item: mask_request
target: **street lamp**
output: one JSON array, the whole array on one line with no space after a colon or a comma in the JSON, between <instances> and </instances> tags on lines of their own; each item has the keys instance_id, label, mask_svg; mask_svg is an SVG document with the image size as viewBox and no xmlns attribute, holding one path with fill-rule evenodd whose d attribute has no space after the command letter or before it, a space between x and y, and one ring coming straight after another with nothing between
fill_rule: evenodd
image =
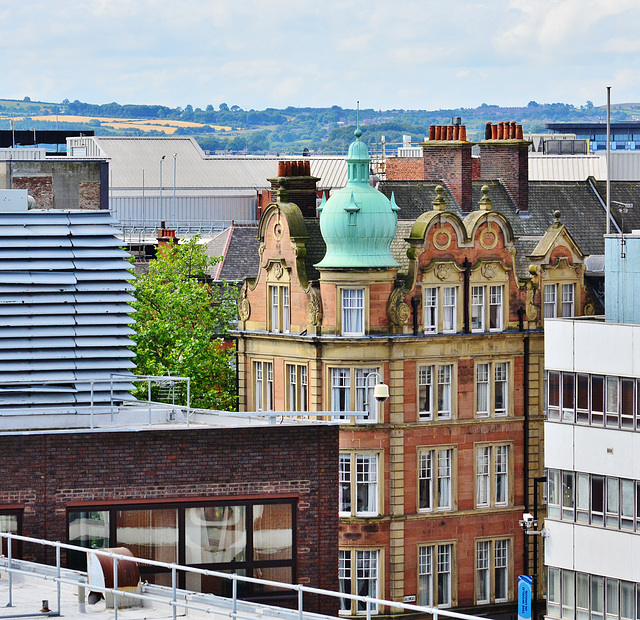
<instances>
[{"instance_id":1,"label":"street lamp","mask_svg":"<svg viewBox=\"0 0 640 620\"><path fill-rule=\"evenodd\" d=\"M173 153L173 203L172 207L173 209L172 219L174 228L176 225L176 221L175 223L176 217L176 171L177 153Z\"/></svg>"},{"instance_id":2,"label":"street lamp","mask_svg":"<svg viewBox=\"0 0 640 620\"><path fill-rule=\"evenodd\" d=\"M369 400L369 391L372 386L373 388L373 398L379 403L385 402L389 397L389 386L383 383L382 376L376 371L366 374L365 381L365 400L364 405L368 415L368 419L372 421L372 413ZM370 379L373 378L375 382L374 384L370 384Z\"/></svg>"},{"instance_id":3,"label":"street lamp","mask_svg":"<svg viewBox=\"0 0 640 620\"><path fill-rule=\"evenodd\" d=\"M163 155L160 160L160 210L160 219L164 218L163 217L162 209L163 205L163 182L162 178L163 174L163 162L167 155Z\"/></svg>"}]
</instances>

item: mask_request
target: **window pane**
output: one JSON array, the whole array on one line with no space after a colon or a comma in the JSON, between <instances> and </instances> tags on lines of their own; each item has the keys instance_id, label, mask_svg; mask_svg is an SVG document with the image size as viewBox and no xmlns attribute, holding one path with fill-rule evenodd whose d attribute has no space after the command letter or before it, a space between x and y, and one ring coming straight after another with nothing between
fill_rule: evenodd
<instances>
[{"instance_id":1,"label":"window pane","mask_svg":"<svg viewBox=\"0 0 640 620\"><path fill-rule=\"evenodd\" d=\"M185 508L185 533L186 563L191 564L221 563L246 560L246 508L242 506L212 506L208 507Z\"/></svg>"},{"instance_id":2,"label":"window pane","mask_svg":"<svg viewBox=\"0 0 640 620\"><path fill-rule=\"evenodd\" d=\"M351 552L348 550L339 550L339 591L343 594L351 594L352 567L351 560ZM351 600L346 598L340 598L340 611L351 611Z\"/></svg>"},{"instance_id":3,"label":"window pane","mask_svg":"<svg viewBox=\"0 0 640 620\"><path fill-rule=\"evenodd\" d=\"M445 287L443 290L443 331L448 332L456 332L456 287Z\"/></svg>"},{"instance_id":4,"label":"window pane","mask_svg":"<svg viewBox=\"0 0 640 620\"><path fill-rule=\"evenodd\" d=\"M439 367L438 368L438 418L443 419L451 419L451 381L452 365L444 365Z\"/></svg>"},{"instance_id":5,"label":"window pane","mask_svg":"<svg viewBox=\"0 0 640 620\"><path fill-rule=\"evenodd\" d=\"M489 325L490 330L502 330L502 317L503 313L502 304L502 286L491 286L490 288Z\"/></svg>"},{"instance_id":6,"label":"window pane","mask_svg":"<svg viewBox=\"0 0 640 620\"><path fill-rule=\"evenodd\" d=\"M433 510L433 462L434 450L427 451L422 451L419 456L419 508L422 510Z\"/></svg>"},{"instance_id":7,"label":"window pane","mask_svg":"<svg viewBox=\"0 0 640 620\"><path fill-rule=\"evenodd\" d=\"M356 579L357 595L362 596L377 598L378 562L378 550L356 550ZM367 610L367 605L365 601L357 601L357 611L361 612ZM377 611L377 605L373 604L369 607L373 611Z\"/></svg>"},{"instance_id":8,"label":"window pane","mask_svg":"<svg viewBox=\"0 0 640 620\"><path fill-rule=\"evenodd\" d=\"M437 331L437 307L438 303L437 294L438 289L433 287L423 289L424 319L424 331L428 333L433 333Z\"/></svg>"},{"instance_id":9,"label":"window pane","mask_svg":"<svg viewBox=\"0 0 640 620\"><path fill-rule=\"evenodd\" d=\"M618 377L606 377L606 425L617 427L618 425Z\"/></svg>"},{"instance_id":10,"label":"window pane","mask_svg":"<svg viewBox=\"0 0 640 620\"><path fill-rule=\"evenodd\" d=\"M364 331L364 289L342 289L342 330L343 334L363 335Z\"/></svg>"},{"instance_id":11,"label":"window pane","mask_svg":"<svg viewBox=\"0 0 640 620\"><path fill-rule=\"evenodd\" d=\"M562 394L563 408L562 419L565 421L574 422L574 410L575 404L574 397L575 399L574 388L575 376L571 373L562 373Z\"/></svg>"},{"instance_id":12,"label":"window pane","mask_svg":"<svg viewBox=\"0 0 640 620\"><path fill-rule=\"evenodd\" d=\"M484 331L484 295L485 291L484 287L478 286L473 286L471 292L471 327L472 331Z\"/></svg>"},{"instance_id":13,"label":"window pane","mask_svg":"<svg viewBox=\"0 0 640 620\"><path fill-rule=\"evenodd\" d=\"M604 376L594 375L591 378L591 412L592 410L591 419L592 424L603 424L604 400Z\"/></svg>"},{"instance_id":14,"label":"window pane","mask_svg":"<svg viewBox=\"0 0 640 620\"><path fill-rule=\"evenodd\" d=\"M577 473L576 498L576 519L578 522L587 523L589 522L589 474L581 473Z\"/></svg>"},{"instance_id":15,"label":"window pane","mask_svg":"<svg viewBox=\"0 0 640 620\"><path fill-rule=\"evenodd\" d=\"M574 578L574 572L565 570L562 573L562 618L573 619L575 614L575 601Z\"/></svg>"},{"instance_id":16,"label":"window pane","mask_svg":"<svg viewBox=\"0 0 640 620\"><path fill-rule=\"evenodd\" d=\"M476 460L476 489L477 505L481 507L489 505L489 493L490 471L490 447L481 447L477 449Z\"/></svg>"},{"instance_id":17,"label":"window pane","mask_svg":"<svg viewBox=\"0 0 640 620\"><path fill-rule=\"evenodd\" d=\"M430 606L433 604L433 546L419 547L419 605Z\"/></svg>"},{"instance_id":18,"label":"window pane","mask_svg":"<svg viewBox=\"0 0 640 620\"><path fill-rule=\"evenodd\" d=\"M451 485L452 449L445 449L443 450L438 450L438 509L447 509L451 508Z\"/></svg>"},{"instance_id":19,"label":"window pane","mask_svg":"<svg viewBox=\"0 0 640 620\"><path fill-rule=\"evenodd\" d=\"M592 505L591 514L591 523L597 525L603 525L604 501L604 477L593 475L591 477L591 501Z\"/></svg>"},{"instance_id":20,"label":"window pane","mask_svg":"<svg viewBox=\"0 0 640 620\"><path fill-rule=\"evenodd\" d=\"M441 607L451 607L451 577L452 545L438 545L438 596L437 605Z\"/></svg>"},{"instance_id":21,"label":"window pane","mask_svg":"<svg viewBox=\"0 0 640 620\"><path fill-rule=\"evenodd\" d=\"M507 415L508 375L508 364L505 362L495 363L494 371L495 375L495 394L494 399L495 415L500 416Z\"/></svg>"},{"instance_id":22,"label":"window pane","mask_svg":"<svg viewBox=\"0 0 640 620\"><path fill-rule=\"evenodd\" d=\"M575 498L574 479L574 472L563 472L562 479L563 486L562 497L562 519L573 521L574 517L574 504Z\"/></svg>"},{"instance_id":23,"label":"window pane","mask_svg":"<svg viewBox=\"0 0 640 620\"><path fill-rule=\"evenodd\" d=\"M558 518L561 516L560 509L560 472L557 470L548 470L548 511L549 517L554 517Z\"/></svg>"},{"instance_id":24,"label":"window pane","mask_svg":"<svg viewBox=\"0 0 640 620\"><path fill-rule=\"evenodd\" d=\"M433 386L433 367L429 366L421 366L419 369L419 387L418 391L419 407L419 415L420 419L428 420L432 420Z\"/></svg>"},{"instance_id":25,"label":"window pane","mask_svg":"<svg viewBox=\"0 0 640 620\"><path fill-rule=\"evenodd\" d=\"M253 538L254 560L288 560L293 559L292 505L288 504L258 504L253 506Z\"/></svg>"},{"instance_id":26,"label":"window pane","mask_svg":"<svg viewBox=\"0 0 640 620\"><path fill-rule=\"evenodd\" d=\"M549 371L547 377L547 385L548 395L547 399L548 407L548 419L560 419L559 409L560 407L560 373L555 371Z\"/></svg>"},{"instance_id":27,"label":"window pane","mask_svg":"<svg viewBox=\"0 0 640 620\"><path fill-rule=\"evenodd\" d=\"M577 416L577 422L582 423L589 423L589 418L588 412L589 410L589 375L583 374L577 374L576 396Z\"/></svg>"},{"instance_id":28,"label":"window pane","mask_svg":"<svg viewBox=\"0 0 640 620\"><path fill-rule=\"evenodd\" d=\"M478 417L485 417L489 416L490 408L489 377L490 364L478 364L476 368L476 412Z\"/></svg>"},{"instance_id":29,"label":"window pane","mask_svg":"<svg viewBox=\"0 0 640 620\"><path fill-rule=\"evenodd\" d=\"M508 446L496 446L495 451L495 501L496 505L506 505L508 502Z\"/></svg>"},{"instance_id":30,"label":"window pane","mask_svg":"<svg viewBox=\"0 0 640 620\"><path fill-rule=\"evenodd\" d=\"M477 543L476 558L476 593L478 604L488 603L490 599L490 541L480 541Z\"/></svg>"},{"instance_id":31,"label":"window pane","mask_svg":"<svg viewBox=\"0 0 640 620\"><path fill-rule=\"evenodd\" d=\"M339 459L339 479L340 483L339 488L339 511L350 513L351 511L351 454L340 454Z\"/></svg>"},{"instance_id":32,"label":"window pane","mask_svg":"<svg viewBox=\"0 0 640 620\"><path fill-rule=\"evenodd\" d=\"M544 318L551 318L555 317L557 313L556 290L556 284L545 284L544 287Z\"/></svg>"},{"instance_id":33,"label":"window pane","mask_svg":"<svg viewBox=\"0 0 640 620\"><path fill-rule=\"evenodd\" d=\"M363 513L371 514L377 513L378 509L377 462L377 455L373 454L356 454L356 514Z\"/></svg>"},{"instance_id":34,"label":"window pane","mask_svg":"<svg viewBox=\"0 0 640 620\"><path fill-rule=\"evenodd\" d=\"M69 513L69 544L94 549L101 549L110 547L110 520L108 511L75 511ZM68 551L68 567L80 570L86 570L86 554L80 552ZM0 531L17 533L17 516L11 515L0 515ZM6 540L2 540L2 552L6 554Z\"/></svg>"},{"instance_id":35,"label":"window pane","mask_svg":"<svg viewBox=\"0 0 640 620\"><path fill-rule=\"evenodd\" d=\"M177 522L177 509L143 509L141 510L121 510L116 513L117 532L117 545L126 547L137 557L165 562L177 562L178 533Z\"/></svg>"},{"instance_id":36,"label":"window pane","mask_svg":"<svg viewBox=\"0 0 640 620\"><path fill-rule=\"evenodd\" d=\"M558 617L559 613L561 600L560 595L560 570L549 566L548 573L548 595L547 599L548 613L551 616Z\"/></svg>"},{"instance_id":37,"label":"window pane","mask_svg":"<svg viewBox=\"0 0 640 620\"><path fill-rule=\"evenodd\" d=\"M634 424L633 420L634 414L634 385L635 381L633 379L623 378L621 381L621 395L620 399L621 417L621 424L622 428L632 429Z\"/></svg>"},{"instance_id":38,"label":"window pane","mask_svg":"<svg viewBox=\"0 0 640 620\"><path fill-rule=\"evenodd\" d=\"M497 540L495 543L495 596L496 602L508 601L508 566L509 560L508 555L509 544L508 540Z\"/></svg>"}]
</instances>

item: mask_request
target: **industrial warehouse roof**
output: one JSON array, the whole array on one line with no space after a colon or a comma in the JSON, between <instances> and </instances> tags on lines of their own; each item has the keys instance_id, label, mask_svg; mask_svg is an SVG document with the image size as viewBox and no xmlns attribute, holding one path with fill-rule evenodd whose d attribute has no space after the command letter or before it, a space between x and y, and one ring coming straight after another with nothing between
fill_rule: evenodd
<instances>
[{"instance_id":1,"label":"industrial warehouse roof","mask_svg":"<svg viewBox=\"0 0 640 620\"><path fill-rule=\"evenodd\" d=\"M56 406L58 412L67 407L105 402L110 399L108 380L113 372L128 377L133 366L131 347L131 290L128 254L120 249L122 243L117 237L116 222L108 212L84 211L32 210L22 212L0 213L0 325L0 416L21 408ZM129 399L127 382L115 388L115 398L120 401ZM95 381L93 398L91 383Z\"/></svg>"},{"instance_id":2,"label":"industrial warehouse roof","mask_svg":"<svg viewBox=\"0 0 640 620\"><path fill-rule=\"evenodd\" d=\"M193 137L101 137L82 138L82 144L86 149L86 156L106 158L110 161L110 183L112 190L139 189L143 187L157 190L160 186L160 173L162 160L162 186L165 192L173 191L174 173L174 153L176 188L180 190L191 189L263 189L271 187L267 179L277 176L278 161L291 158L247 156L206 156ZM312 175L320 178L318 188L340 188L346 185L347 166L343 157L309 157ZM79 143L80 139L74 139L71 144Z\"/></svg>"},{"instance_id":3,"label":"industrial warehouse roof","mask_svg":"<svg viewBox=\"0 0 640 620\"><path fill-rule=\"evenodd\" d=\"M580 155L549 155L529 153L529 181L583 181L590 177L600 181L606 180L606 155L604 151L596 154ZM640 177L640 151L612 151L610 155L611 168L610 179L614 181L638 181Z\"/></svg>"}]
</instances>

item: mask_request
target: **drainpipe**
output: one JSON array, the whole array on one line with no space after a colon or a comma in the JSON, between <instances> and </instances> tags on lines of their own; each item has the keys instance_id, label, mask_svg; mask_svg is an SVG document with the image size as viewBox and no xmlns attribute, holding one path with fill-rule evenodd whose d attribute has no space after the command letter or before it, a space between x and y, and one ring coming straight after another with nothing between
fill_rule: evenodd
<instances>
[{"instance_id":1,"label":"drainpipe","mask_svg":"<svg viewBox=\"0 0 640 620\"><path fill-rule=\"evenodd\" d=\"M523 337L523 363L524 367L523 378L523 396L524 418L523 438L525 459L524 460L524 508L525 512L529 512L529 457L530 435L529 390L530 338L526 333ZM525 534L523 553L524 570L526 575L529 569L529 539ZM524 322L525 310L522 306L517 310L519 325L518 324L519 331L524 333ZM533 507L537 506L536 502Z\"/></svg>"},{"instance_id":2,"label":"drainpipe","mask_svg":"<svg viewBox=\"0 0 640 620\"><path fill-rule=\"evenodd\" d=\"M413 335L416 336L418 335L418 308L421 301L420 297L417 295L411 298L411 304L413 312Z\"/></svg>"}]
</instances>

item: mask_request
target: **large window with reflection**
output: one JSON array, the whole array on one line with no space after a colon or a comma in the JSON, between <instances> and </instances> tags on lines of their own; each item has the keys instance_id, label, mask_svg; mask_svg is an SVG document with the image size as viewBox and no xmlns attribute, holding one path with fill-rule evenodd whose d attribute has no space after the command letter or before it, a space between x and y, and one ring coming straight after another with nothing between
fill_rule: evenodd
<instances>
[{"instance_id":1,"label":"large window with reflection","mask_svg":"<svg viewBox=\"0 0 640 620\"><path fill-rule=\"evenodd\" d=\"M0 507L0 532L21 535L22 533L22 508L4 508ZM16 558L21 556L22 545L20 541L13 541L11 547L12 557ZM0 538L0 555L4 556L8 556L8 539L4 538Z\"/></svg>"},{"instance_id":2,"label":"large window with reflection","mask_svg":"<svg viewBox=\"0 0 640 620\"><path fill-rule=\"evenodd\" d=\"M126 547L137 557L237 574L257 578L288 583L295 583L295 522L296 500L280 498L276 500L256 500L216 502L195 502L100 506L68 508L68 539L70 544L96 549L111 547ZM179 574L179 586L186 589L226 595L231 594L231 581L193 573ZM141 565L140 570L142 580L162 585L171 585L171 570ZM282 594L289 597L289 593L255 585L239 583L239 593L245 597ZM86 558L85 554L69 552L68 564L70 568L86 569Z\"/></svg>"}]
</instances>

